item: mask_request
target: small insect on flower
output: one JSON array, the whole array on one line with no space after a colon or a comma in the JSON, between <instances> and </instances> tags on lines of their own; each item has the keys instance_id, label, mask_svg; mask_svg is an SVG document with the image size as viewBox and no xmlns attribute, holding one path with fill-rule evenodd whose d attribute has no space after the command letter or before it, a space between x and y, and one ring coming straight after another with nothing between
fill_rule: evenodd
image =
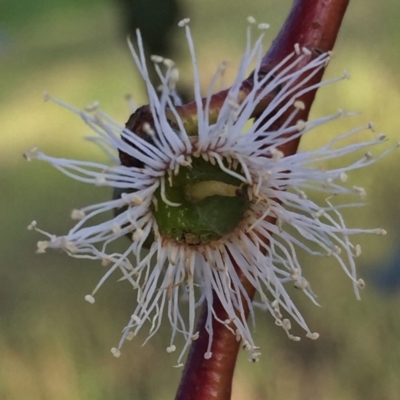
<instances>
[{"instance_id":1,"label":"small insect on flower","mask_svg":"<svg viewBox=\"0 0 400 400\"><path fill-rule=\"evenodd\" d=\"M330 59L330 53L316 54L310 59L311 50L296 48L270 71L260 71L263 33L253 42L249 26L247 45L232 86L226 91L217 110L214 106L214 86L223 68L218 70L204 99L201 94L198 65L187 19L178 24L185 30L193 65L194 103L182 107L175 89L179 74L172 61L156 56L151 58L162 83L159 93L149 80L141 36L137 34L137 50L129 43L134 60L147 88L149 104L135 110L124 127L93 106L82 112L48 95L51 100L77 113L98 136L91 138L110 154L112 166L93 162L53 158L35 149L26 153L25 158L46 161L67 175L82 182L114 188L114 199L71 211L76 225L64 236L51 235L38 228L35 221L28 227L48 237L38 242L38 254L58 247L74 258L99 260L108 270L90 295L84 298L94 304L97 291L109 276L118 271L137 293L137 300L118 347L111 349L114 355L119 357L123 342L134 337L145 324L149 324L148 340L158 331L165 318L173 328L167 352L176 351L176 335L182 335L185 343L178 358L179 366L188 347L200 335L195 331L196 310L204 304L208 311L206 326L209 336L206 358L212 357L213 323L215 318L241 340L254 362L260 353L253 339L244 309L249 308L254 323L254 304L247 294L240 277L244 275L256 290L262 306L270 313L292 340L301 340L291 333L291 319L301 326L311 340L319 336L311 331L286 290L286 284L293 284L316 304L315 296L303 274L297 255L298 248L315 256L331 255L352 282L357 296L364 283L356 274L354 258L361 254L360 246L349 241L352 235L362 233L385 234L384 229L355 229L346 227L340 210L360 203L339 204L340 194L353 195L355 199L365 196L364 188L345 186L348 172L370 165L376 161L369 150L359 159L334 169L318 169L315 164L339 158L383 142L384 137L340 147L337 143L364 129L373 129L370 124L339 136L318 150L287 155L282 150L289 141L302 136L321 125L348 115L344 112L307 122L296 117L305 104L298 98L316 87L308 82L325 67ZM218 299L228 316L226 320L219 320L213 309L213 299ZM109 250L111 242L128 239L125 252L116 253ZM318 204L308 196L315 191L325 193L326 203ZM100 223L92 222L94 218L113 210L113 217ZM256 68L247 80L252 85L245 90L243 84L253 64ZM275 123L285 112L287 116L278 130ZM346 74L339 78L323 82L318 87L347 78ZM181 299L186 299L188 307L181 307ZM264 30L269 26L261 24L259 29ZM247 122L256 116L254 124Z\"/></svg>"}]
</instances>

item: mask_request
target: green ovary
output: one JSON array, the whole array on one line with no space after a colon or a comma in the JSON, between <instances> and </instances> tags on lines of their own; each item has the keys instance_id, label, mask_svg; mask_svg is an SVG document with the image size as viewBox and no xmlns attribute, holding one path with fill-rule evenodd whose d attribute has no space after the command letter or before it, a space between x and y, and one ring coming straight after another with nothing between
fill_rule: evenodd
<instances>
[{"instance_id":1,"label":"green ovary","mask_svg":"<svg viewBox=\"0 0 400 400\"><path fill-rule=\"evenodd\" d=\"M165 196L168 201L181 204L177 206L172 206L165 203L161 197L161 189L156 190L157 208L153 208L153 214L158 225L159 231L163 237L175 240L190 245L198 245L218 239L234 230L243 219L249 204L246 193L241 181L221 170L219 166L205 161L201 158L194 158L190 167L181 167L178 174L172 178L172 187L166 178L165 189Z\"/></svg>"}]
</instances>

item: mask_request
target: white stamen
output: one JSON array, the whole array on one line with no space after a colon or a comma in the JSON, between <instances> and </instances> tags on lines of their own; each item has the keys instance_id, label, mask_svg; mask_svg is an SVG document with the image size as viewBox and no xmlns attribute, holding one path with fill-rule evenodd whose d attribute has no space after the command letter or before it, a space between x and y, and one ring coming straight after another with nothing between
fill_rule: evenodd
<instances>
[{"instance_id":1,"label":"white stamen","mask_svg":"<svg viewBox=\"0 0 400 400\"><path fill-rule=\"evenodd\" d=\"M262 72L245 94L241 90L251 68L260 73L263 31L258 40L252 45L250 26L247 47L232 87L221 100L221 107L215 119L212 94L225 66L220 68L204 99L196 55L188 18L178 23L185 31L193 65L196 115L186 115L175 90L179 72L172 61L156 55L151 57L161 85L159 94L149 80L143 42L139 32L137 49L129 42L132 55L146 87L153 120L137 121L146 136L136 135L109 117L94 104L81 111L46 94L46 98L78 114L97 136L89 141L99 144L111 158L112 167L95 162L51 157L34 148L24 154L27 161L37 159L51 164L65 174L81 182L116 188L121 197L72 211L71 216L77 222L65 236L54 236L38 228L35 220L27 228L45 237L37 245L37 253L45 253L49 248L62 250L74 258L96 260L106 267L104 275L90 295L84 297L92 305L99 289L112 274L119 274L117 279L130 283L136 294L136 303L118 346L111 351L118 358L123 343L149 327L148 341L167 320L171 325L171 335L166 350L169 354L176 350L177 336L181 335L184 343L175 367L181 367L186 351L199 336L195 324L199 305L203 303L208 313L205 328L208 333L208 341L204 356L207 360L212 357L215 317L213 298L218 298L226 316L220 323L243 343L251 361L258 361L260 352L254 341L243 307L250 307L250 318L255 322L254 303L245 297L239 272L245 276L258 291L261 308L268 311L292 341L301 340L290 332L293 324L297 324L310 339L316 340L319 334L311 332L286 287L294 285L316 305L316 299L300 263L298 252L320 257L328 253L352 282L356 297L365 284L356 274L355 257L361 256L361 246L352 244L352 236L361 233L384 235L386 230L348 228L340 212L343 207L360 205L354 193L364 199L365 191L362 187L345 185L352 171L372 164L390 151L374 152L374 159L369 148L387 140L382 133L374 139L348 140L363 129L374 129L372 123L336 137L320 148L291 154L286 150L292 141L325 124L354 114L340 110L337 114L307 122L299 119L309 105L299 99L322 86L348 78L348 74L317 84L314 77L322 71L331 57L330 53L318 54L296 44L292 53L270 70ZM227 181L207 177L206 181L230 190L229 198L242 199L246 208L239 224L213 241L198 241L197 233L173 220L170 226L177 232L167 233L158 219L157 212L167 205L181 211L182 204L171 201L184 168L193 169L196 156L226 177ZM139 161L138 166L125 166L122 154ZM217 189L207 196L197 195L203 202L221 194ZM329 161L341 158L343 163L335 169L329 169ZM261 99L270 99L257 119ZM126 240L125 248L113 246L116 239ZM366 154L363 158L348 162L350 155ZM249 16L248 24L256 24L255 19ZM267 29L269 24L259 24L259 29ZM216 219L221 211L215 208ZM194 242L187 238L194 234Z\"/></svg>"}]
</instances>

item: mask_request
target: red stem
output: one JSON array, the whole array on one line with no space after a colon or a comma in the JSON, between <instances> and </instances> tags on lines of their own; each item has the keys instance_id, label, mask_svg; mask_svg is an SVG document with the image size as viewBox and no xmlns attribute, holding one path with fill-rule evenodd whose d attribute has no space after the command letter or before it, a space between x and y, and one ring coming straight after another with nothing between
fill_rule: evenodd
<instances>
[{"instance_id":1,"label":"red stem","mask_svg":"<svg viewBox=\"0 0 400 400\"><path fill-rule=\"evenodd\" d=\"M192 344L176 399L177 400L229 400L231 397L232 381L236 360L241 343L231 331L214 319L212 325L213 329L212 356L210 360L203 357L207 350L209 336L205 328L208 311L206 306L203 307L198 323L199 338ZM215 312L221 320L226 320L228 317L223 307L215 295L213 305ZM242 275L241 280L250 298L254 297L255 289ZM246 316L250 310L245 309ZM245 308L247 303L243 302Z\"/></svg>"},{"instance_id":2,"label":"red stem","mask_svg":"<svg viewBox=\"0 0 400 400\"><path fill-rule=\"evenodd\" d=\"M214 320L213 327L212 358L207 360L203 357L207 350L208 336L205 326L207 315L207 310L205 305L198 321L199 339L193 342L183 374L176 400L229 400L231 396L232 381L237 356L240 345L235 336L223 325ZM295 0L290 13L278 36L262 61L262 68L268 70L275 66L287 55L292 52L296 43L311 50L310 58L321 52L330 51L333 47L349 0ZM300 98L305 104L305 109L298 114L298 119L307 120L309 112L317 90L313 90ZM296 139L288 143L282 151L287 155L296 153L300 141ZM215 296L213 308L221 320L226 320L225 311ZM255 290L240 272L240 266L237 270L243 284L247 290L250 298L254 296ZM322 79L323 71L320 71L308 85L316 84ZM224 100L224 94L218 93L214 98L216 104ZM287 114L277 121L278 126L285 121ZM303 64L298 66L299 69L311 59L305 59ZM189 105L188 111L192 109Z\"/></svg>"}]
</instances>

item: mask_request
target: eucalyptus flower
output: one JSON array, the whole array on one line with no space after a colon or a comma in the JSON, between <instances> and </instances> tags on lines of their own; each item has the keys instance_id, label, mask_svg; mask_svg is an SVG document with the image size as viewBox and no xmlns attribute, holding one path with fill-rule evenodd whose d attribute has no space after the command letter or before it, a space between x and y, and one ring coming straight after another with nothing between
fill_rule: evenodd
<instances>
[{"instance_id":1,"label":"eucalyptus flower","mask_svg":"<svg viewBox=\"0 0 400 400\"><path fill-rule=\"evenodd\" d=\"M162 84L158 89L150 82L141 36L137 34L137 49L129 43L133 58L146 86L149 104L134 110L125 127L94 106L81 111L47 95L46 97L76 113L97 134L89 140L101 146L110 157L112 165L51 157L34 148L25 154L26 158L45 161L72 178L89 184L114 188L114 199L73 210L71 217L78 221L66 235L52 235L38 228L35 221L28 226L47 237L36 245L38 254L50 249L61 249L71 257L99 261L109 268L92 293L84 298L94 304L95 295L105 281L114 273L130 283L136 294L136 302L119 344L111 351L117 357L125 340L133 338L146 324L149 330L147 340L154 336L166 319L172 327L167 352L176 351L176 335L182 335L185 343L178 356L178 366L193 340L199 338L195 326L197 309L205 303L208 310L206 328L209 334L209 345L204 357L211 358L212 321L219 318L213 310L213 299L218 298L228 317L220 322L243 342L251 360L258 360L259 349L253 339L251 326L255 323L255 305L269 311L291 340L301 340L291 333L291 321L296 322L310 339L318 339L318 333L311 331L287 291L287 285L294 285L316 304L316 297L303 273L297 254L299 249L317 257L333 257L352 283L357 297L365 282L356 275L355 258L361 254L361 246L351 241L354 234L364 233L384 235L384 229L347 228L340 212L344 207L357 207L365 195L364 189L346 184L348 172L371 165L379 158L373 158L369 148L386 140L382 134L371 140L348 144L348 138L361 130L373 130L372 123L340 135L319 149L286 156L282 150L288 142L332 121L351 115L341 111L333 115L306 122L296 117L304 105L299 97L315 88L348 78L348 74L314 85L306 84L330 61L331 53L317 54L299 70L298 66L311 51L295 45L294 51L267 73L260 72L263 34L253 42L249 26L247 45L234 81L217 112L211 106L215 85L225 66L219 68L203 99L194 45L186 19L179 24L185 30L193 67L195 112L188 116L175 90L179 74L173 62L158 56L151 57ZM239 270L257 290L257 304L249 298L238 275ZM126 250L120 254L109 250L110 244L119 239L126 240ZM319 168L324 161L343 158L343 165L332 169ZM242 83L253 66L252 87L244 93ZM289 115L277 130L274 123L285 114ZM250 327L243 310L250 308ZM104 215L103 223L91 222L100 215ZM320 204L313 198L326 198ZM259 27L263 31L268 26L262 23ZM351 153L354 160L349 163Z\"/></svg>"}]
</instances>

